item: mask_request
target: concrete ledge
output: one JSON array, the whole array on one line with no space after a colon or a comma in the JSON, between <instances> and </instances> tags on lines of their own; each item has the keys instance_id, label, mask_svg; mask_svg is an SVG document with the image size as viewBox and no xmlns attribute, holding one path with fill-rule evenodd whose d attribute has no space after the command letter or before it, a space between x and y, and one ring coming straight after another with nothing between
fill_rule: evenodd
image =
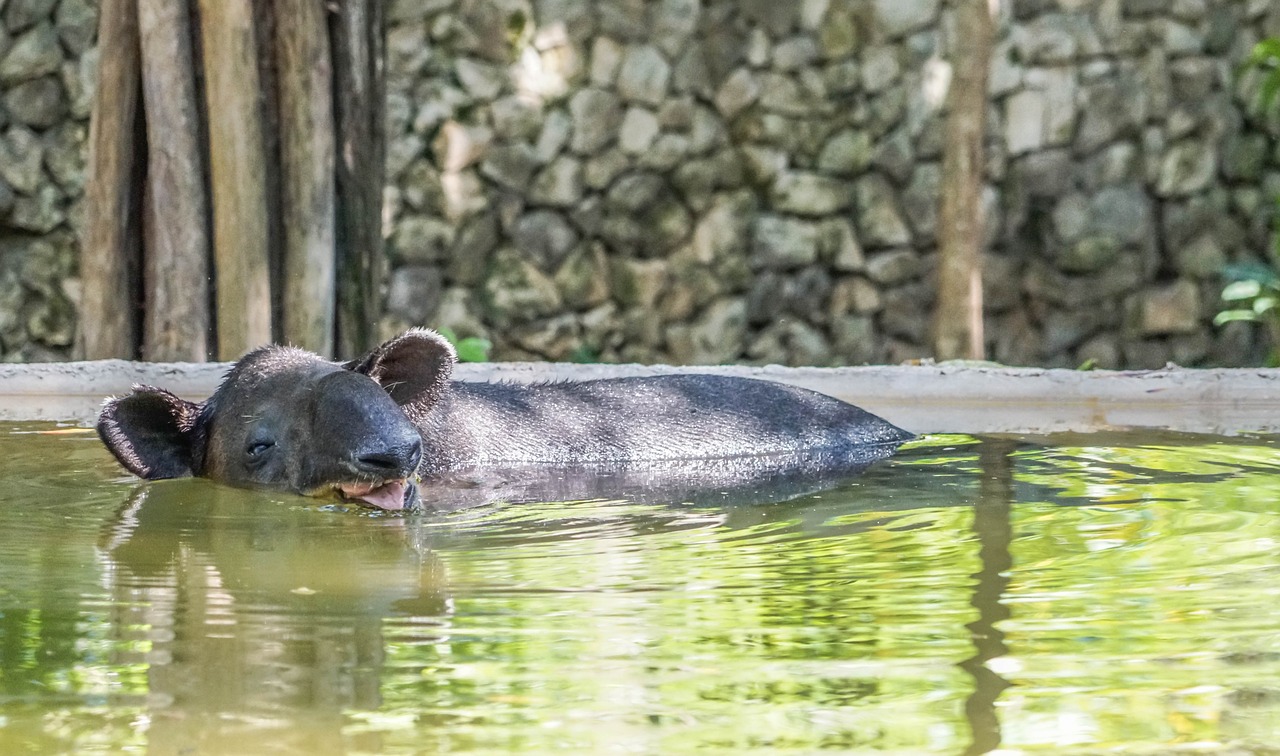
<instances>
[{"instance_id":1,"label":"concrete ledge","mask_svg":"<svg viewBox=\"0 0 1280 756\"><path fill-rule=\"evenodd\" d=\"M535 363L460 364L455 376L465 380L548 381L697 372L761 378L808 388L845 399L917 433L1026 433L1079 432L1139 428L1222 434L1280 432L1280 369L1173 369L1127 372L957 366L884 366L844 368L745 367L741 366L693 367ZM92 424L104 397L126 393L135 382L159 386L190 399L203 399L214 390L229 364L145 363L114 360L0 366L0 421L43 420Z\"/></svg>"}]
</instances>

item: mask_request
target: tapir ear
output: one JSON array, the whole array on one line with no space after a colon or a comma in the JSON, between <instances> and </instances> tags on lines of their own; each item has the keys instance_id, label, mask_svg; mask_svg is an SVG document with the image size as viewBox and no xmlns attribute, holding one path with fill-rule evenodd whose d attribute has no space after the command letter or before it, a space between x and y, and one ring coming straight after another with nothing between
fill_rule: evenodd
<instances>
[{"instance_id":1,"label":"tapir ear","mask_svg":"<svg viewBox=\"0 0 1280 756\"><path fill-rule=\"evenodd\" d=\"M158 479L184 477L194 474L192 446L193 431L200 413L200 406L182 399L164 390L145 386L135 386L132 393L122 398L109 400L104 404L97 426L98 435L121 464L131 472L144 479Z\"/></svg>"},{"instance_id":2,"label":"tapir ear","mask_svg":"<svg viewBox=\"0 0 1280 756\"><path fill-rule=\"evenodd\" d=\"M456 356L453 346L440 334L426 329L412 329L376 348L363 358L348 364L348 368L368 376L380 384L398 405L415 414L424 413L433 407L448 386Z\"/></svg>"}]
</instances>

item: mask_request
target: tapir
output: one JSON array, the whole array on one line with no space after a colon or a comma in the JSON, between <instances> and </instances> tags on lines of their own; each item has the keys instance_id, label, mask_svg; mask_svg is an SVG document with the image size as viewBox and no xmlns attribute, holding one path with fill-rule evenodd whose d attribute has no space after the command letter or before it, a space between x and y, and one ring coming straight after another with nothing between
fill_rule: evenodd
<instances>
[{"instance_id":1,"label":"tapir","mask_svg":"<svg viewBox=\"0 0 1280 756\"><path fill-rule=\"evenodd\" d=\"M914 436L867 411L819 393L764 380L704 374L683 374L530 384L452 380L456 351L444 337L425 329L412 329L380 345L361 359L337 364L300 348L273 345L254 350L234 364L207 402L190 402L162 389L136 385L129 395L105 401L97 426L100 438L124 467L144 480L200 476L235 486L281 490L309 496L334 496L383 510L414 509L421 503L418 485L457 471L493 468L583 469L597 466L627 470L649 467L728 467L756 474L819 475L889 453Z\"/></svg>"}]
</instances>

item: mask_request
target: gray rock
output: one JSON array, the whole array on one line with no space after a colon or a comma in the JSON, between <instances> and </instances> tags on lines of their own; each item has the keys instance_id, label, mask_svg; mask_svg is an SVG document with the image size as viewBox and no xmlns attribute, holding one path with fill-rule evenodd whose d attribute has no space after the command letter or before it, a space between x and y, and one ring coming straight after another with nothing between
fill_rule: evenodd
<instances>
[{"instance_id":1,"label":"gray rock","mask_svg":"<svg viewBox=\"0 0 1280 756\"><path fill-rule=\"evenodd\" d=\"M5 92L3 98L4 105L15 122L36 128L44 128L54 125L66 115L67 106L63 91L57 76L48 76L22 83Z\"/></svg>"},{"instance_id":2,"label":"gray rock","mask_svg":"<svg viewBox=\"0 0 1280 756\"><path fill-rule=\"evenodd\" d=\"M573 123L573 133L569 146L574 152L585 155L596 152L613 140L617 134L623 115L619 100L615 95L604 90L587 88L576 92L570 100L569 108Z\"/></svg>"},{"instance_id":3,"label":"gray rock","mask_svg":"<svg viewBox=\"0 0 1280 756\"><path fill-rule=\"evenodd\" d=\"M921 273L923 266L922 259L911 249L894 249L869 255L866 264L866 274L870 280L885 286L895 285L913 279Z\"/></svg>"},{"instance_id":4,"label":"gray rock","mask_svg":"<svg viewBox=\"0 0 1280 756\"><path fill-rule=\"evenodd\" d=\"M604 88L612 86L616 78L623 56L624 49L617 41L605 36L599 36L594 39L591 50L590 81L595 86Z\"/></svg>"},{"instance_id":5,"label":"gray rock","mask_svg":"<svg viewBox=\"0 0 1280 756\"><path fill-rule=\"evenodd\" d=\"M780 212L806 216L821 216L837 212L849 206L852 200L852 187L846 182L819 174L802 172L784 172L779 175L771 187L769 196L772 206Z\"/></svg>"},{"instance_id":6,"label":"gray rock","mask_svg":"<svg viewBox=\"0 0 1280 756\"><path fill-rule=\"evenodd\" d=\"M579 241L579 235L561 213L549 210L535 210L520 217L512 230L512 240L523 255L535 261L543 271L552 271L559 267Z\"/></svg>"},{"instance_id":7,"label":"gray rock","mask_svg":"<svg viewBox=\"0 0 1280 756\"><path fill-rule=\"evenodd\" d=\"M400 219L391 241L392 252L397 260L410 264L421 264L439 261L444 257L444 252L454 241L454 226L439 218L416 216L408 216Z\"/></svg>"},{"instance_id":8,"label":"gray rock","mask_svg":"<svg viewBox=\"0 0 1280 756\"><path fill-rule=\"evenodd\" d=\"M1188 139L1176 143L1169 147L1160 164L1159 175L1156 185L1156 193L1161 197L1183 196L1198 192L1209 185L1217 171L1218 161L1218 151L1211 145L1197 139Z\"/></svg>"},{"instance_id":9,"label":"gray rock","mask_svg":"<svg viewBox=\"0 0 1280 756\"><path fill-rule=\"evenodd\" d=\"M48 233L56 228L67 219L62 206L62 195L54 185L46 184L39 187L34 196L20 196L15 199L8 222L11 227L42 234Z\"/></svg>"},{"instance_id":10,"label":"gray rock","mask_svg":"<svg viewBox=\"0 0 1280 756\"><path fill-rule=\"evenodd\" d=\"M865 260L862 248L857 239L852 225L848 220L841 218L830 218L822 222L820 230L820 258L835 271L845 272L860 271L865 267Z\"/></svg>"},{"instance_id":11,"label":"gray rock","mask_svg":"<svg viewBox=\"0 0 1280 756\"><path fill-rule=\"evenodd\" d=\"M929 330L929 313L931 308L933 291L923 284L894 288L885 294L883 308L879 315L880 325L887 335L902 339L913 345L925 344Z\"/></svg>"},{"instance_id":12,"label":"gray rock","mask_svg":"<svg viewBox=\"0 0 1280 756\"><path fill-rule=\"evenodd\" d=\"M566 155L558 158L544 169L534 180L529 190L529 198L532 202L557 207L572 207L582 198L584 190L582 162L576 158Z\"/></svg>"},{"instance_id":13,"label":"gray rock","mask_svg":"<svg viewBox=\"0 0 1280 756\"><path fill-rule=\"evenodd\" d=\"M57 34L49 23L45 22L38 25L18 37L0 61L0 85L9 86L58 72L63 61L62 53Z\"/></svg>"},{"instance_id":14,"label":"gray rock","mask_svg":"<svg viewBox=\"0 0 1280 756\"><path fill-rule=\"evenodd\" d=\"M506 96L493 101L490 108L495 136L500 139L515 140L532 139L538 134L544 123L541 108L518 96ZM574 99L586 92L595 90L581 90ZM571 113L573 108L573 100L570 104Z\"/></svg>"},{"instance_id":15,"label":"gray rock","mask_svg":"<svg viewBox=\"0 0 1280 756\"><path fill-rule=\"evenodd\" d=\"M647 44L629 47L624 57L619 71L616 85L618 93L624 100L657 106L661 104L667 93L667 89L671 74L671 66L657 49Z\"/></svg>"},{"instance_id":16,"label":"gray rock","mask_svg":"<svg viewBox=\"0 0 1280 756\"><path fill-rule=\"evenodd\" d=\"M874 150L870 135L862 130L848 129L836 133L823 145L818 157L817 164L819 170L825 173L844 176L849 176L862 172L870 164Z\"/></svg>"},{"instance_id":17,"label":"gray rock","mask_svg":"<svg viewBox=\"0 0 1280 756\"><path fill-rule=\"evenodd\" d=\"M402 318L411 324L424 325L431 322L431 317L437 308L443 291L443 281L439 268L413 265L398 268L391 275L387 298L387 311L391 314Z\"/></svg>"},{"instance_id":18,"label":"gray rock","mask_svg":"<svg viewBox=\"0 0 1280 756\"><path fill-rule=\"evenodd\" d=\"M1141 332L1147 336L1168 334L1191 333L1197 330L1200 324L1200 301L1198 292L1194 283L1183 280L1170 285L1150 290L1144 293L1141 300Z\"/></svg>"},{"instance_id":19,"label":"gray rock","mask_svg":"<svg viewBox=\"0 0 1280 756\"><path fill-rule=\"evenodd\" d=\"M19 32L40 22L48 20L50 14L58 0L9 0L4 5L4 24L12 32Z\"/></svg>"},{"instance_id":20,"label":"gray rock","mask_svg":"<svg viewBox=\"0 0 1280 756\"><path fill-rule=\"evenodd\" d=\"M924 163L917 166L908 185L902 195L902 203L904 214L918 241L929 242L936 236L941 193L941 166L935 163Z\"/></svg>"},{"instance_id":21,"label":"gray rock","mask_svg":"<svg viewBox=\"0 0 1280 756\"><path fill-rule=\"evenodd\" d=\"M601 190L607 188L620 175L630 167L630 161L628 157L617 150L607 150L587 160L584 167L584 182L587 187L594 190Z\"/></svg>"},{"instance_id":22,"label":"gray rock","mask_svg":"<svg viewBox=\"0 0 1280 756\"><path fill-rule=\"evenodd\" d=\"M861 40L859 24L855 16L855 8L835 8L826 14L825 21L818 30L818 40L821 53L828 60L840 59L851 55L858 50Z\"/></svg>"},{"instance_id":23,"label":"gray rock","mask_svg":"<svg viewBox=\"0 0 1280 756\"><path fill-rule=\"evenodd\" d=\"M718 110L727 119L731 119L758 99L760 94L760 86L751 70L746 68L739 68L730 75L720 87L716 94L715 103Z\"/></svg>"},{"instance_id":24,"label":"gray rock","mask_svg":"<svg viewBox=\"0 0 1280 756\"><path fill-rule=\"evenodd\" d=\"M1059 268L1070 273L1091 273L1104 270L1117 258L1121 251L1120 242L1114 236L1100 235L1089 235L1070 243L1055 258Z\"/></svg>"},{"instance_id":25,"label":"gray rock","mask_svg":"<svg viewBox=\"0 0 1280 756\"><path fill-rule=\"evenodd\" d=\"M894 191L887 181L881 176L873 174L862 178L856 185L856 201L859 227L861 231L860 238L868 245L874 247L887 247L904 245L910 242L910 234L899 212Z\"/></svg>"},{"instance_id":26,"label":"gray rock","mask_svg":"<svg viewBox=\"0 0 1280 756\"><path fill-rule=\"evenodd\" d=\"M883 91L898 80L901 70L898 59L898 47L893 45L880 45L869 49L865 52L861 71L863 87L870 93L877 93Z\"/></svg>"},{"instance_id":27,"label":"gray rock","mask_svg":"<svg viewBox=\"0 0 1280 756\"><path fill-rule=\"evenodd\" d=\"M414 133L408 133L388 140L385 162L387 174L392 180L398 179L401 173L423 153L425 146L421 137Z\"/></svg>"},{"instance_id":28,"label":"gray rock","mask_svg":"<svg viewBox=\"0 0 1280 756\"><path fill-rule=\"evenodd\" d=\"M532 147L524 143L497 146L488 150L480 166L480 174L506 188L521 191L527 188L535 170L539 167L536 155Z\"/></svg>"},{"instance_id":29,"label":"gray rock","mask_svg":"<svg viewBox=\"0 0 1280 756\"><path fill-rule=\"evenodd\" d=\"M835 364L842 365L861 365L876 362L881 359L873 321L870 317L855 315L844 315L833 320L830 327Z\"/></svg>"},{"instance_id":30,"label":"gray rock","mask_svg":"<svg viewBox=\"0 0 1280 756\"><path fill-rule=\"evenodd\" d=\"M495 253L491 270L483 285L484 304L490 320L495 328L502 328L512 324L525 323L554 314L562 308L562 301L554 281L513 249L504 246Z\"/></svg>"},{"instance_id":31,"label":"gray rock","mask_svg":"<svg viewBox=\"0 0 1280 756\"><path fill-rule=\"evenodd\" d=\"M468 58L460 58L455 63L455 72L458 80L469 94L479 100L492 100L501 92L506 81L506 75L503 70L495 66Z\"/></svg>"},{"instance_id":32,"label":"gray rock","mask_svg":"<svg viewBox=\"0 0 1280 756\"><path fill-rule=\"evenodd\" d=\"M685 46L689 37L697 27L701 11L701 0L661 0L652 8L653 28L652 38L660 41L669 54L674 54Z\"/></svg>"},{"instance_id":33,"label":"gray rock","mask_svg":"<svg viewBox=\"0 0 1280 756\"><path fill-rule=\"evenodd\" d=\"M1210 280L1219 278L1228 260L1227 256L1212 233L1203 233L1188 243L1173 250L1177 270L1183 275L1202 280Z\"/></svg>"},{"instance_id":34,"label":"gray rock","mask_svg":"<svg viewBox=\"0 0 1280 756\"><path fill-rule=\"evenodd\" d=\"M1241 134L1227 141L1222 172L1227 178L1243 181L1256 181L1261 178L1263 168L1267 161L1270 139L1262 133Z\"/></svg>"},{"instance_id":35,"label":"gray rock","mask_svg":"<svg viewBox=\"0 0 1280 756\"><path fill-rule=\"evenodd\" d=\"M490 254L499 242L499 231L496 217L490 212L481 212L469 219L459 230L447 256L449 277L457 283L472 285L479 283L483 277L488 264Z\"/></svg>"},{"instance_id":36,"label":"gray rock","mask_svg":"<svg viewBox=\"0 0 1280 756\"><path fill-rule=\"evenodd\" d=\"M940 0L874 0L874 17L877 24L887 37L896 38L904 36L908 33L932 24L938 17Z\"/></svg>"},{"instance_id":37,"label":"gray rock","mask_svg":"<svg viewBox=\"0 0 1280 756\"><path fill-rule=\"evenodd\" d=\"M675 362L685 364L721 364L735 360L741 353L746 335L746 313L745 302L739 298L725 298L713 302L695 322L686 329L668 328L668 347ZM671 339L674 330L678 338Z\"/></svg>"},{"instance_id":38,"label":"gray rock","mask_svg":"<svg viewBox=\"0 0 1280 756\"><path fill-rule=\"evenodd\" d=\"M789 116L811 116L815 108L815 103L800 86L794 78L780 73L764 72L759 76L761 85L759 103L765 110Z\"/></svg>"},{"instance_id":39,"label":"gray rock","mask_svg":"<svg viewBox=\"0 0 1280 756\"><path fill-rule=\"evenodd\" d=\"M596 243L595 245L580 245L566 260L554 276L555 283L561 293L565 306L578 310L591 308L604 304L610 297L608 260L602 247Z\"/></svg>"},{"instance_id":40,"label":"gray rock","mask_svg":"<svg viewBox=\"0 0 1280 756\"><path fill-rule=\"evenodd\" d=\"M435 164L445 171L456 172L468 167L483 156L493 139L493 131L485 127L474 125L465 125L453 120L447 120L441 127L432 143L432 151L435 157ZM411 136L419 150L407 149L409 161L415 158L420 150L421 139L415 134ZM399 171L390 171L394 174ZM409 166L405 161L404 166Z\"/></svg>"},{"instance_id":41,"label":"gray rock","mask_svg":"<svg viewBox=\"0 0 1280 756\"><path fill-rule=\"evenodd\" d=\"M878 141L872 161L872 166L889 176L898 184L906 183L910 178L916 162L911 146L911 139L905 128L898 128Z\"/></svg>"},{"instance_id":42,"label":"gray rock","mask_svg":"<svg viewBox=\"0 0 1280 756\"><path fill-rule=\"evenodd\" d=\"M653 205L664 191L665 183L662 177L655 173L643 172L634 172L625 175L616 180L605 196L610 209L617 209L632 213L640 212Z\"/></svg>"},{"instance_id":43,"label":"gray rock","mask_svg":"<svg viewBox=\"0 0 1280 756\"><path fill-rule=\"evenodd\" d=\"M1126 76L1083 87L1079 95L1080 101L1088 103L1088 107L1082 109L1080 123L1076 134L1075 147L1080 153L1090 153L1102 146L1123 137L1131 137L1140 134L1147 115L1147 98L1145 85Z\"/></svg>"},{"instance_id":44,"label":"gray rock","mask_svg":"<svg viewBox=\"0 0 1280 756\"><path fill-rule=\"evenodd\" d=\"M691 251L695 260L706 265L726 255L733 254L744 248L754 207L751 195L736 194L732 195L717 195L708 210L701 216L694 230Z\"/></svg>"},{"instance_id":45,"label":"gray rock","mask_svg":"<svg viewBox=\"0 0 1280 756\"><path fill-rule=\"evenodd\" d=\"M660 130L658 119L653 111L639 107L632 107L627 110L620 127L618 141L619 147L624 153L638 155L647 151L652 145Z\"/></svg>"},{"instance_id":46,"label":"gray rock","mask_svg":"<svg viewBox=\"0 0 1280 756\"><path fill-rule=\"evenodd\" d=\"M783 36L793 30L798 20L798 4L793 2L787 3L781 3L770 0L741 0L737 5L744 18L756 24L764 31L774 36Z\"/></svg>"},{"instance_id":47,"label":"gray rock","mask_svg":"<svg viewBox=\"0 0 1280 756\"><path fill-rule=\"evenodd\" d=\"M94 47L85 52L78 62L64 62L59 70L59 76L68 97L70 115L77 119L88 119L92 108L92 99L96 84L98 49Z\"/></svg>"},{"instance_id":48,"label":"gray rock","mask_svg":"<svg viewBox=\"0 0 1280 756\"><path fill-rule=\"evenodd\" d=\"M62 43L73 56L80 56L93 45L96 36L97 14L95 7L86 0L61 0L58 5L55 17L55 26Z\"/></svg>"},{"instance_id":49,"label":"gray rock","mask_svg":"<svg viewBox=\"0 0 1280 756\"><path fill-rule=\"evenodd\" d=\"M0 143L0 177L21 194L31 195L35 193L42 180L42 166L44 155L44 149L38 137L30 130L22 126L13 126L5 134Z\"/></svg>"},{"instance_id":50,"label":"gray rock","mask_svg":"<svg viewBox=\"0 0 1280 756\"><path fill-rule=\"evenodd\" d=\"M786 72L795 71L811 65L819 58L818 46L811 36L795 36L787 39L779 43L774 47L772 56L774 68Z\"/></svg>"},{"instance_id":51,"label":"gray rock","mask_svg":"<svg viewBox=\"0 0 1280 756\"><path fill-rule=\"evenodd\" d=\"M650 148L638 156L637 165L642 168L666 172L675 168L682 163L690 154L690 140L682 134L662 134L653 144Z\"/></svg>"},{"instance_id":52,"label":"gray rock","mask_svg":"<svg viewBox=\"0 0 1280 756\"><path fill-rule=\"evenodd\" d=\"M841 279L834 284L828 305L828 316L832 322L849 313L864 315L872 314L880 309L882 305L879 289L867 279L855 276Z\"/></svg>"},{"instance_id":53,"label":"gray rock","mask_svg":"<svg viewBox=\"0 0 1280 756\"><path fill-rule=\"evenodd\" d=\"M49 172L59 184L60 188L70 196L79 196L83 190L85 178L87 127L73 122L65 122L60 125L47 131L44 136L45 148L44 163Z\"/></svg>"},{"instance_id":54,"label":"gray rock","mask_svg":"<svg viewBox=\"0 0 1280 756\"><path fill-rule=\"evenodd\" d=\"M761 268L778 269L788 269L810 265L818 260L820 239L819 226L813 223L783 216L763 214L756 217L752 234L753 263Z\"/></svg>"},{"instance_id":55,"label":"gray rock","mask_svg":"<svg viewBox=\"0 0 1280 756\"><path fill-rule=\"evenodd\" d=\"M636 307L646 310L652 309L669 284L669 272L664 260L637 260L610 258L608 262L611 288L614 300L623 307Z\"/></svg>"}]
</instances>

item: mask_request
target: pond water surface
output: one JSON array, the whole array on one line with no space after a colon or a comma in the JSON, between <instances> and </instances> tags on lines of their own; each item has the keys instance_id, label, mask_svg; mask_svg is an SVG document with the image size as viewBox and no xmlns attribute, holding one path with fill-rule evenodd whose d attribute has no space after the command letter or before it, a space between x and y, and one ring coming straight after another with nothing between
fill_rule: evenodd
<instances>
[{"instance_id":1,"label":"pond water surface","mask_svg":"<svg viewBox=\"0 0 1280 756\"><path fill-rule=\"evenodd\" d=\"M49 424L7 424L0 434L0 753L165 753L169 754L518 752L625 753L1274 753L1280 732L1280 452L1276 439L1124 435L1020 439L928 437L835 489L782 503L696 505L615 500L491 505L452 513L397 516L185 480L144 485L123 474L91 433Z\"/></svg>"}]
</instances>

